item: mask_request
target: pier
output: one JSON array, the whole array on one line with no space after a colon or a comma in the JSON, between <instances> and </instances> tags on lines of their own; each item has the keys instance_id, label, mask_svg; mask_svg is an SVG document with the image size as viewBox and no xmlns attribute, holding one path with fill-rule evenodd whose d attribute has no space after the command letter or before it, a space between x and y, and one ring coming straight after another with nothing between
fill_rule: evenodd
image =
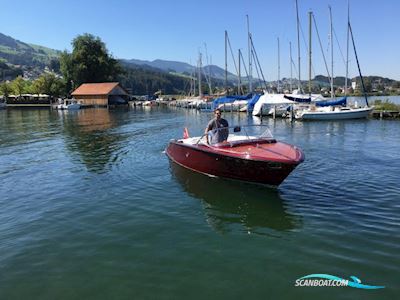
<instances>
[{"instance_id":1,"label":"pier","mask_svg":"<svg viewBox=\"0 0 400 300\"><path fill-rule=\"evenodd\" d=\"M399 119L400 117L400 111L388 110L374 110L371 114L372 117L376 119Z\"/></svg>"}]
</instances>

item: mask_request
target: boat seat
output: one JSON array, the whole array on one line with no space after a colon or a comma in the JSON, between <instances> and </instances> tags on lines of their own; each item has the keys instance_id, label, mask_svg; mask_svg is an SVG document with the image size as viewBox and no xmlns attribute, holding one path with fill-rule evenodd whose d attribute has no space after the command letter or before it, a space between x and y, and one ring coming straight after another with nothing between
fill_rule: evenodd
<instances>
[{"instance_id":1,"label":"boat seat","mask_svg":"<svg viewBox=\"0 0 400 300\"><path fill-rule=\"evenodd\" d=\"M242 140L244 139L238 140L233 140L228 139L228 141L226 141L213 145L213 147L221 148L225 148L229 147L231 148L239 146L251 145L255 143L262 144L267 144L276 143L276 140L272 138L268 139L258 138L253 138L255 139L250 139Z\"/></svg>"}]
</instances>

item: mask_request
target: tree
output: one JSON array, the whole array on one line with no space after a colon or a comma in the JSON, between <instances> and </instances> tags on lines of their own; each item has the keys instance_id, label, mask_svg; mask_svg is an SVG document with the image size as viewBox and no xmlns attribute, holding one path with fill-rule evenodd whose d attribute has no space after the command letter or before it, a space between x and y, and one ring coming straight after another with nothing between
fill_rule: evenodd
<instances>
[{"instance_id":1,"label":"tree","mask_svg":"<svg viewBox=\"0 0 400 300\"><path fill-rule=\"evenodd\" d=\"M32 89L35 94L41 94L39 93L46 94L52 96L59 96L64 94L65 88L65 83L61 79L56 77L55 74L51 73L44 73L46 74L42 74L39 78L34 81L32 85Z\"/></svg>"},{"instance_id":2,"label":"tree","mask_svg":"<svg viewBox=\"0 0 400 300\"><path fill-rule=\"evenodd\" d=\"M44 87L44 80L43 76L41 76L35 80L32 85L32 93L39 95L39 94L43 93Z\"/></svg>"},{"instance_id":3,"label":"tree","mask_svg":"<svg viewBox=\"0 0 400 300\"><path fill-rule=\"evenodd\" d=\"M17 78L13 80L11 84L12 86L13 92L17 95L21 96L24 92L25 84L24 78L23 80L22 76L18 76Z\"/></svg>"},{"instance_id":4,"label":"tree","mask_svg":"<svg viewBox=\"0 0 400 300\"><path fill-rule=\"evenodd\" d=\"M60 63L59 59L51 59L50 62L50 69L54 72L59 72L60 70Z\"/></svg>"},{"instance_id":5,"label":"tree","mask_svg":"<svg viewBox=\"0 0 400 300\"><path fill-rule=\"evenodd\" d=\"M73 89L85 82L105 82L115 80L118 75L123 72L122 69L117 60L110 56L105 45L98 36L96 37L90 34L84 34L76 37L72 42L73 50L71 54L64 52L60 58L61 70L66 81L67 89L70 84Z\"/></svg>"},{"instance_id":6,"label":"tree","mask_svg":"<svg viewBox=\"0 0 400 300\"><path fill-rule=\"evenodd\" d=\"M7 82L2 82L0 85L0 90L2 94L3 94L6 99L7 99L9 95L12 91L12 89L11 85Z\"/></svg>"},{"instance_id":7,"label":"tree","mask_svg":"<svg viewBox=\"0 0 400 300\"><path fill-rule=\"evenodd\" d=\"M400 81L395 81L392 86L394 87L392 88L398 88L396 89L400 88Z\"/></svg>"},{"instance_id":8,"label":"tree","mask_svg":"<svg viewBox=\"0 0 400 300\"><path fill-rule=\"evenodd\" d=\"M68 94L72 93L74 87L73 80L73 72L72 55L70 54L66 51L64 51L60 56L60 69L64 79L65 89L66 93Z\"/></svg>"},{"instance_id":9,"label":"tree","mask_svg":"<svg viewBox=\"0 0 400 300\"><path fill-rule=\"evenodd\" d=\"M365 91L363 92L368 93L370 93L372 90L372 83L370 78L366 77L364 77L364 83Z\"/></svg>"}]
</instances>

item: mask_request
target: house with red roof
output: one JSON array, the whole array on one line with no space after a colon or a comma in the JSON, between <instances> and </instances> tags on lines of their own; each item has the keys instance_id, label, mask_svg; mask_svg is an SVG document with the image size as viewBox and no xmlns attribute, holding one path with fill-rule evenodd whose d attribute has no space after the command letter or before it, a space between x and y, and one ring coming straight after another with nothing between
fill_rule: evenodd
<instances>
[{"instance_id":1,"label":"house with red roof","mask_svg":"<svg viewBox=\"0 0 400 300\"><path fill-rule=\"evenodd\" d=\"M127 91L121 87L118 82L108 82L104 83L85 83L81 85L75 90L70 94L84 106L104 107L108 107L110 105L114 105L127 104L129 99L129 95Z\"/></svg>"}]
</instances>

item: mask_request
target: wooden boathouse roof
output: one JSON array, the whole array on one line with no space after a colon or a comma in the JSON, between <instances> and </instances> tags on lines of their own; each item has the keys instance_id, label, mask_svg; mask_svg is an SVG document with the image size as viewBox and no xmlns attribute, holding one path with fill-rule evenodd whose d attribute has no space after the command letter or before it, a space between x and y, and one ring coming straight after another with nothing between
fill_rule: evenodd
<instances>
[{"instance_id":1,"label":"wooden boathouse roof","mask_svg":"<svg viewBox=\"0 0 400 300\"><path fill-rule=\"evenodd\" d=\"M104 83L85 83L81 85L75 90L73 91L71 95L73 96L82 95L107 95L114 94L127 95L128 93L120 86L118 82L108 82ZM118 89L115 88L118 87Z\"/></svg>"}]
</instances>

